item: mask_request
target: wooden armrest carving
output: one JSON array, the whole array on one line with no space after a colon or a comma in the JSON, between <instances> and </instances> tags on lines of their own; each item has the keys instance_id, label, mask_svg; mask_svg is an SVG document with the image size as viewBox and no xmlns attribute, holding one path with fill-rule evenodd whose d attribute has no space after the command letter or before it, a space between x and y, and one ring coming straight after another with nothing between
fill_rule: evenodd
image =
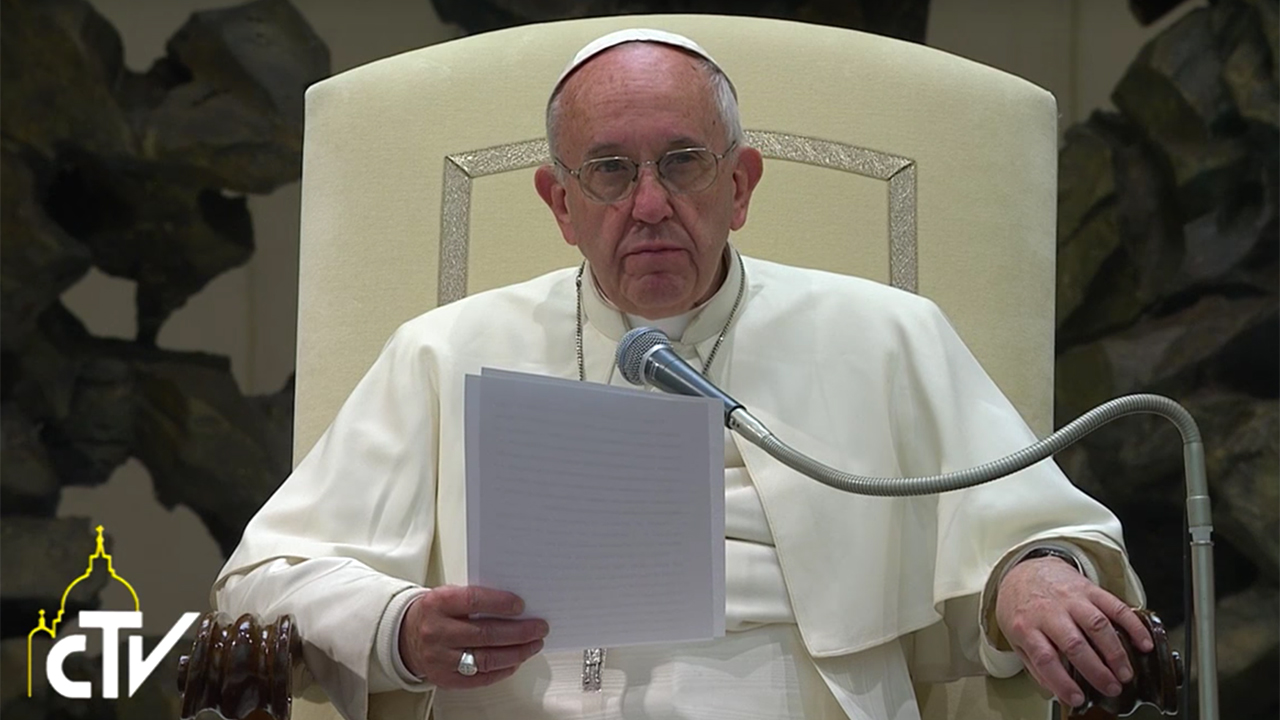
<instances>
[{"instance_id":1,"label":"wooden armrest carving","mask_svg":"<svg viewBox=\"0 0 1280 720\"><path fill-rule=\"evenodd\" d=\"M1177 652L1171 650L1166 630L1160 618L1148 609L1134 610L1153 637L1154 649L1148 653L1136 652L1124 630L1117 630L1135 673L1133 680L1123 686L1121 694L1114 698L1105 696L1095 689L1073 668L1071 677L1085 692L1086 700L1083 706L1073 709L1063 708L1062 715L1063 720L1109 720L1131 714L1141 705L1151 705L1165 715L1175 715L1178 710L1178 688L1184 683L1182 659Z\"/></svg>"},{"instance_id":2,"label":"wooden armrest carving","mask_svg":"<svg viewBox=\"0 0 1280 720\"><path fill-rule=\"evenodd\" d=\"M290 720L294 666L301 663L301 644L292 616L286 615L264 626L256 616L246 614L233 621L225 615L211 611L201 618L190 654L179 658L178 688L182 696L181 719L190 720L203 711L214 711L227 720Z\"/></svg>"}]
</instances>

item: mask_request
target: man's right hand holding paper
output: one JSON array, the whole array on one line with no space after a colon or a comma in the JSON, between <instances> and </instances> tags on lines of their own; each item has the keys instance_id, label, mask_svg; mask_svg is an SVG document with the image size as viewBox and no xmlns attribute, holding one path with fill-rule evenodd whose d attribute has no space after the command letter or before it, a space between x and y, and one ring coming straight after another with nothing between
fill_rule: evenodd
<instances>
[{"instance_id":1,"label":"man's right hand holding paper","mask_svg":"<svg viewBox=\"0 0 1280 720\"><path fill-rule=\"evenodd\" d=\"M487 686L511 676L522 663L540 651L550 626L542 619L512 619L525 611L522 599L513 593L475 586L440 586L413 599L405 613L398 639L401 661L412 674L441 688L463 689ZM458 671L463 651L473 653L478 672L467 677ZM491 616L472 619L476 615Z\"/></svg>"}]
</instances>

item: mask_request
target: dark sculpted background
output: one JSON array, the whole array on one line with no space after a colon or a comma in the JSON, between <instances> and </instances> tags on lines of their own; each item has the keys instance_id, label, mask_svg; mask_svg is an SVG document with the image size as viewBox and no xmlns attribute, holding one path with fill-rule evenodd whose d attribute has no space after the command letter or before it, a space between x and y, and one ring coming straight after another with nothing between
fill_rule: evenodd
<instances>
[{"instance_id":1,"label":"dark sculpted background","mask_svg":"<svg viewBox=\"0 0 1280 720\"><path fill-rule=\"evenodd\" d=\"M247 520L289 472L292 383L270 396L244 396L225 356L158 349L155 338L171 313L217 276L248 261L254 250L253 225L244 198L296 181L300 174L303 90L331 72L327 47L289 0L262 0L193 16L170 40L165 57L141 74L125 68L120 35L86 0L0 0L3 102L0 110L2 285L0 289L3 445L0 479L0 599L5 717L98 720L173 716L173 668L166 662L133 700L72 703L38 688L34 699L24 698L25 642L39 608L56 607L67 580L81 573L93 535L89 520L55 518L63 487L100 485L129 457L146 465L161 503L190 507L226 554L234 547ZM1280 603L1280 462L1278 267L1277 1L1221 0L1188 13L1143 49L1114 91L1115 112L1100 112L1066 131L1059 162L1057 424L1113 396L1144 390L1169 395L1186 404L1203 428L1215 509L1222 717L1243 720L1276 718ZM1110 426L1058 458L1075 482L1119 513L1152 606L1172 627L1182 624L1181 457L1177 432L1160 420L1130 418ZM848 27L924 43L928 0L708 2L433 0L440 18L474 32L560 18L639 12L715 12L778 17ZM58 298L92 268L136 283L137 336L131 341L94 337ZM1150 23L1181 2L1130 0L1135 18ZM94 577L73 594L68 610L94 607L105 579Z\"/></svg>"}]
</instances>

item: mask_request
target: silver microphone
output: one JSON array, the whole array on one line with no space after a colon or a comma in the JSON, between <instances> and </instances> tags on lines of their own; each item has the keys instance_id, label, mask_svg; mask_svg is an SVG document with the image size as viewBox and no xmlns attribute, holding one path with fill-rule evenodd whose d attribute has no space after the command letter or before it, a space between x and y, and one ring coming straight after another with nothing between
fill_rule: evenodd
<instances>
[{"instance_id":1,"label":"silver microphone","mask_svg":"<svg viewBox=\"0 0 1280 720\"><path fill-rule=\"evenodd\" d=\"M743 408L741 404L713 384L675 353L671 346L668 336L660 330L647 327L640 327L629 331L618 344L616 355L617 364L623 377L636 386L650 384L667 393L715 399L723 404L726 425L729 425L729 416L736 410Z\"/></svg>"},{"instance_id":2,"label":"silver microphone","mask_svg":"<svg viewBox=\"0 0 1280 720\"><path fill-rule=\"evenodd\" d=\"M630 330L619 343L616 354L617 365L625 379L636 385L649 384L665 392L689 396L710 398L722 402L725 426L755 444L762 446L773 437L771 432L740 403L709 381L675 353L666 334L654 328L643 327Z\"/></svg>"}]
</instances>

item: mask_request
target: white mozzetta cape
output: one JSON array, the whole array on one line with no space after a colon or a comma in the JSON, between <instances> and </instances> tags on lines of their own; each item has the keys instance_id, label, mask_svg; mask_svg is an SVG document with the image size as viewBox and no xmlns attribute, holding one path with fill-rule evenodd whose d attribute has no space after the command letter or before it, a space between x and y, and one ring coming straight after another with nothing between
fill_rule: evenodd
<instances>
[{"instance_id":1,"label":"white mozzetta cape","mask_svg":"<svg viewBox=\"0 0 1280 720\"><path fill-rule=\"evenodd\" d=\"M268 615L293 612L305 637L307 663L345 713L362 718L370 653L378 620L392 595L414 585L466 584L464 484L463 377L486 366L576 379L574 268L457 301L409 321L398 330L315 447L251 523L215 585L274 558L352 558L352 573L319 578L249 610ZM836 468L872 476L919 476L971 467L1021 449L1036 439L931 301L869 281L744 258L748 285L742 307L709 375L792 446ZM973 626L939 631L948 600L981 595L993 568L1016 547L1044 537L1069 538L1092 553L1113 593L1139 604L1142 591L1123 558L1121 529L1112 513L1073 487L1051 462L977 488L924 498L876 498L845 494L800 476L743 441L737 444L765 509L798 627L808 651L815 659L850 654L934 625L914 646L915 664L946 668L957 654L975 659L977 649L955 647L977 639L977 612L966 613ZM608 379L623 319L596 317L583 332L587 378ZM696 347L705 357L715 333ZM374 706L397 702L380 694Z\"/></svg>"}]
</instances>

